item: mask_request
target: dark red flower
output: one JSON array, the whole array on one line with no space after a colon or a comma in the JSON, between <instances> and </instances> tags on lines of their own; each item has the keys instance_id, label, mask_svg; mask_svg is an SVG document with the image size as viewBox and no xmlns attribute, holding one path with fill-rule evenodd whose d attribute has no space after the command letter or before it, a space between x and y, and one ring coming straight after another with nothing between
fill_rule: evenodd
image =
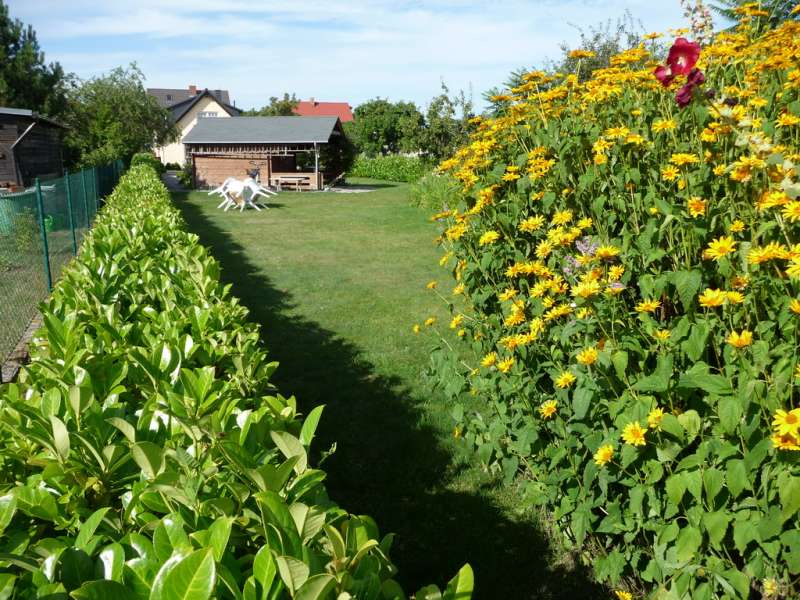
<instances>
[{"instance_id":1,"label":"dark red flower","mask_svg":"<svg viewBox=\"0 0 800 600\"><path fill-rule=\"evenodd\" d=\"M658 80L664 87L668 87L674 79L675 75L671 71L670 67L661 65L660 65L655 69L654 74Z\"/></svg>"},{"instance_id":2,"label":"dark red flower","mask_svg":"<svg viewBox=\"0 0 800 600\"><path fill-rule=\"evenodd\" d=\"M684 38L678 38L670 49L666 61L672 75L685 75L689 74L696 64L700 54L700 45L694 42L691 42Z\"/></svg>"},{"instance_id":3,"label":"dark red flower","mask_svg":"<svg viewBox=\"0 0 800 600\"><path fill-rule=\"evenodd\" d=\"M678 90L675 97L677 104L682 108L687 106L692 100L694 87L701 85L705 82L704 74L698 69L692 69L687 78L687 83Z\"/></svg>"}]
</instances>

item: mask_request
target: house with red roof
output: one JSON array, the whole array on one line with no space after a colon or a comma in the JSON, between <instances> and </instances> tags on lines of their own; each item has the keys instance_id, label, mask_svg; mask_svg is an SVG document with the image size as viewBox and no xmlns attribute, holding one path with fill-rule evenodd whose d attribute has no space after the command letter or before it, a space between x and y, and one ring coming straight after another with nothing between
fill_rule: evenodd
<instances>
[{"instance_id":1,"label":"house with red roof","mask_svg":"<svg viewBox=\"0 0 800 600\"><path fill-rule=\"evenodd\" d=\"M354 119L351 106L345 102L318 102L313 97L306 101L299 101L297 105L294 109L294 114L301 116L337 116L342 123L353 121Z\"/></svg>"}]
</instances>

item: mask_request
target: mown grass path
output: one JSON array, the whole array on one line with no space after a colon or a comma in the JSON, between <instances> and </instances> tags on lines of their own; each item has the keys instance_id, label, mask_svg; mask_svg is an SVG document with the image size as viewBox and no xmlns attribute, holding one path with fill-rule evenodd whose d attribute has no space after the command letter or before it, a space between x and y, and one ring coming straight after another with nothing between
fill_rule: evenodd
<instances>
[{"instance_id":1,"label":"mown grass path","mask_svg":"<svg viewBox=\"0 0 800 600\"><path fill-rule=\"evenodd\" d=\"M324 464L331 496L350 512L373 515L383 532L397 533L392 556L400 570L399 579L410 593L426 582L444 583L465 561L471 563L476 572L477 598L495 599L600 598L605 594L590 583L584 571L568 569L538 528L534 515L516 510L513 490L501 489L491 477L470 464L451 435L452 425L444 399L428 393L424 380L431 340L411 332L412 324L432 314L446 325L448 312L425 288L426 281L450 277L437 266L439 253L431 240L437 233L424 212L409 206L407 185L376 183L376 191L356 194L282 194L273 200L269 211L225 212L216 209L217 202L202 192L173 194L189 225L222 264L224 281L233 283L233 291L251 311L251 318L260 323L272 359L281 362L274 380L284 395L295 394L305 411L318 404L326 405L315 446L317 453L335 442L338 449Z\"/></svg>"}]
</instances>

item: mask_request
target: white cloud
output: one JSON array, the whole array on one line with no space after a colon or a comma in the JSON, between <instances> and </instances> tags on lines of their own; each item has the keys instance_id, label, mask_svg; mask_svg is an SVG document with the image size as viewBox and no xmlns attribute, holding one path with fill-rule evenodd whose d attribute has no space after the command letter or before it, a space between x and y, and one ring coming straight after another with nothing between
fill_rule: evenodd
<instances>
[{"instance_id":1,"label":"white cloud","mask_svg":"<svg viewBox=\"0 0 800 600\"><path fill-rule=\"evenodd\" d=\"M375 96L413 100L422 105L438 91L441 77L454 89L473 87L477 101L483 91L502 82L512 69L540 64L558 55L560 42L577 43L578 27L591 26L622 15L626 9L650 31L683 25L678 3L664 0L619 0L613 3L599 0L465 0L401 1L375 0L341 3L319 0L264 0L257 2L238 0L195 0L178 2L109 0L100 5L94 0L10 0L10 13L33 25L49 60L59 60L65 69L85 78L135 60L148 77L149 86L180 87L190 84L229 89L240 106L258 106L284 91L295 92L301 97L348 101L353 105Z\"/></svg>"}]
</instances>

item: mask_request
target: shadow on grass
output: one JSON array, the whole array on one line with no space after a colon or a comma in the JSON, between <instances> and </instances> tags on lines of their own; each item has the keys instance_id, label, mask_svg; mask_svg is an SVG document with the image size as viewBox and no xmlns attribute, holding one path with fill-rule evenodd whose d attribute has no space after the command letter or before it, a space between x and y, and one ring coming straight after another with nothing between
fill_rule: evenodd
<instances>
[{"instance_id":1,"label":"shadow on grass","mask_svg":"<svg viewBox=\"0 0 800 600\"><path fill-rule=\"evenodd\" d=\"M593 584L585 571L548 566L550 555L547 540L534 523L510 520L485 496L445 488L455 470L450 452L439 443L440 432L425 424L420 402L409 394L402 381L377 374L372 365L361 359L359 348L316 323L290 313L295 305L289 293L276 288L262 270L248 261L247 251L203 214L201 207L187 200L186 194L174 193L174 197L190 228L221 264L224 281L233 284L233 293L251 310L251 318L260 324L272 360L281 362L273 381L285 395L295 394L304 412L321 403L326 404L314 448L326 449L335 441L338 451L324 463L330 496L349 512L374 516L382 532L397 533L391 556L399 569L398 579L409 594L428 582L443 585L466 561L472 565L476 576L476 599L593 599L607 596L603 589Z\"/></svg>"}]
</instances>

